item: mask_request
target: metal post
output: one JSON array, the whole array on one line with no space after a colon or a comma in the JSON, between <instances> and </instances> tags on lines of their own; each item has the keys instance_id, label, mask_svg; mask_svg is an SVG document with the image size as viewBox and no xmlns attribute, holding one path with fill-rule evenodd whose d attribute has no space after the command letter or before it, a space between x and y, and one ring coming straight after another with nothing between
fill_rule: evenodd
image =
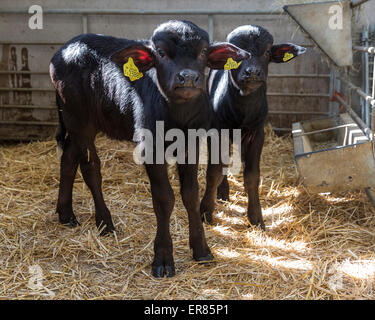
<instances>
[{"instance_id":1,"label":"metal post","mask_svg":"<svg viewBox=\"0 0 375 320\"><path fill-rule=\"evenodd\" d=\"M363 52L363 87L362 89L367 95L369 90L368 86L369 80L368 81L369 71L369 65L368 52ZM370 114L369 105L367 101L363 101L364 111L364 118L362 117L367 125L368 127L370 124ZM362 33L362 42L363 46L368 47L368 30L367 26L363 26Z\"/></svg>"},{"instance_id":2,"label":"metal post","mask_svg":"<svg viewBox=\"0 0 375 320\"><path fill-rule=\"evenodd\" d=\"M371 118L372 139L374 139L375 129L375 116L374 105L372 105L371 112L372 117ZM372 87L372 99L375 100L375 56L374 54L373 69ZM373 140L373 152L375 155L375 140Z\"/></svg>"},{"instance_id":3,"label":"metal post","mask_svg":"<svg viewBox=\"0 0 375 320\"><path fill-rule=\"evenodd\" d=\"M330 97L334 97L333 96L335 92L335 73L333 69L333 67L331 67L330 72L330 78L329 91ZM334 113L334 103L333 101L329 101L329 114L331 117Z\"/></svg>"},{"instance_id":4,"label":"metal post","mask_svg":"<svg viewBox=\"0 0 375 320\"><path fill-rule=\"evenodd\" d=\"M340 79L336 77L335 89L337 92L341 92L341 81ZM334 114L339 114L340 110L339 107L341 106L338 104L337 103Z\"/></svg>"},{"instance_id":5,"label":"metal post","mask_svg":"<svg viewBox=\"0 0 375 320\"><path fill-rule=\"evenodd\" d=\"M373 107L375 107L375 99L373 99L373 97L369 95L364 92L358 87L353 84L347 79L343 77L342 78L339 78L348 85L348 87L352 88L354 91L366 101Z\"/></svg>"},{"instance_id":6,"label":"metal post","mask_svg":"<svg viewBox=\"0 0 375 320\"><path fill-rule=\"evenodd\" d=\"M370 0L353 0L351 3L351 8L354 8L363 4L364 3L365 3Z\"/></svg>"},{"instance_id":7,"label":"metal post","mask_svg":"<svg viewBox=\"0 0 375 320\"><path fill-rule=\"evenodd\" d=\"M371 192L371 188L369 187L364 189L366 194L368 197L372 205L375 207L375 199L372 193Z\"/></svg>"},{"instance_id":8,"label":"metal post","mask_svg":"<svg viewBox=\"0 0 375 320\"><path fill-rule=\"evenodd\" d=\"M88 33L88 18L86 14L83 14L82 17L82 32L85 33L83 34Z\"/></svg>"},{"instance_id":9,"label":"metal post","mask_svg":"<svg viewBox=\"0 0 375 320\"><path fill-rule=\"evenodd\" d=\"M208 26L209 40L211 44L214 40L214 19L213 15L208 15Z\"/></svg>"}]
</instances>

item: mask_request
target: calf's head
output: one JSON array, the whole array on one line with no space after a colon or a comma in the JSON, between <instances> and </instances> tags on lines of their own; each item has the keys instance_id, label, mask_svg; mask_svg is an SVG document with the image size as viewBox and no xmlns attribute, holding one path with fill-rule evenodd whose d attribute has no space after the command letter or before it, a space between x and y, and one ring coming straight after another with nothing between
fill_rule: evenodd
<instances>
[{"instance_id":1,"label":"calf's head","mask_svg":"<svg viewBox=\"0 0 375 320\"><path fill-rule=\"evenodd\" d=\"M118 52L111 57L115 62L126 63L131 57L140 72L144 72L155 66L157 77L159 90L164 97L169 101L179 103L195 98L205 92L205 67L217 69L222 69L229 58L238 61L249 58L250 54L234 45L226 42L210 45L207 32L203 30L191 22L173 20L162 24L155 29L152 37L148 45L143 43L137 43Z\"/></svg>"},{"instance_id":2,"label":"calf's head","mask_svg":"<svg viewBox=\"0 0 375 320\"><path fill-rule=\"evenodd\" d=\"M273 45L273 36L267 30L262 27L253 25L245 25L237 28L227 35L227 41L250 53L251 57L243 61L239 67L230 71L230 75L232 82L236 88L240 90L240 95L248 95L256 90L266 83L268 74L268 66L270 62L281 63L288 62L300 55L306 52L306 48L290 43L286 43Z\"/></svg>"}]
</instances>

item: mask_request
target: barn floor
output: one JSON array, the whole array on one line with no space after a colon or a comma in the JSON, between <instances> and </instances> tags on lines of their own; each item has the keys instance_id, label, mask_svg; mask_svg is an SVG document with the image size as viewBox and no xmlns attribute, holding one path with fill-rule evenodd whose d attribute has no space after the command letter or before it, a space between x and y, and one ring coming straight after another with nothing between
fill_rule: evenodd
<instances>
[{"instance_id":1,"label":"barn floor","mask_svg":"<svg viewBox=\"0 0 375 320\"><path fill-rule=\"evenodd\" d=\"M261 167L261 201L267 232L247 227L245 215L246 201L240 176L230 177L231 191L231 203L218 203L214 226L205 226L207 240L217 260L207 265L196 264L192 259L188 244L188 231L187 216L178 193L179 185L174 168L170 171L177 202L171 220L171 231L174 244L174 255L177 275L173 278L155 279L150 275L156 227L147 177L142 166L135 165L132 159L133 146L129 143L111 141L104 137L96 139L102 165L104 195L117 229L115 235L99 238L94 222L94 204L79 172L74 189L74 209L81 226L73 229L58 225L55 210L58 188L59 170L54 141L0 146L0 298L17 299L375 299L375 212L364 192L329 195L309 195L299 182L294 165L291 138L276 137L268 127ZM200 171L201 189L203 193L205 173L203 167Z\"/></svg>"}]
</instances>

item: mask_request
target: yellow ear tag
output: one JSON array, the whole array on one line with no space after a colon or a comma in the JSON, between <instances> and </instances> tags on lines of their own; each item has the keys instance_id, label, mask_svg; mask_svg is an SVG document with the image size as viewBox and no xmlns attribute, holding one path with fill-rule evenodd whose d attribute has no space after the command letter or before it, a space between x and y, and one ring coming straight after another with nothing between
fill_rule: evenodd
<instances>
[{"instance_id":1,"label":"yellow ear tag","mask_svg":"<svg viewBox=\"0 0 375 320\"><path fill-rule=\"evenodd\" d=\"M292 53L287 52L284 54L283 61L286 62L292 59L294 56Z\"/></svg>"},{"instance_id":2,"label":"yellow ear tag","mask_svg":"<svg viewBox=\"0 0 375 320\"><path fill-rule=\"evenodd\" d=\"M242 62L243 61L238 62L238 63L231 58L228 58L226 64L224 66L224 70L226 70L237 69L240 65Z\"/></svg>"},{"instance_id":3,"label":"yellow ear tag","mask_svg":"<svg viewBox=\"0 0 375 320\"><path fill-rule=\"evenodd\" d=\"M139 70L135 64L134 63L133 59L130 57L129 56L128 62L123 65L123 67L124 75L128 77L132 81L140 79L142 76L143 78L143 73L139 72Z\"/></svg>"}]
</instances>

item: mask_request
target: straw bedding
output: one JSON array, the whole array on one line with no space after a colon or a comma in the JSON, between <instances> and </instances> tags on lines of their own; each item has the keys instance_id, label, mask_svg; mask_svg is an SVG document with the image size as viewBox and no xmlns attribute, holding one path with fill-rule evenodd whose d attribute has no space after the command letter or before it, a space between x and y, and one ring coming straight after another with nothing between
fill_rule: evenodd
<instances>
[{"instance_id":1,"label":"straw bedding","mask_svg":"<svg viewBox=\"0 0 375 320\"><path fill-rule=\"evenodd\" d=\"M93 200L79 172L76 177L73 205L81 226L73 229L58 224L55 209L58 190L59 170L54 141L0 146L0 299L23 299L373 299L375 278L375 211L363 192L352 192L330 195L309 195L300 183L294 166L291 137L276 137L268 127L267 136L261 163L261 178L260 195L267 232L247 227L246 212L246 196L243 189L241 176L230 176L231 202L218 202L214 225L205 227L207 240L216 260L207 266L194 263L188 244L188 228L187 215L178 192L179 184L175 168L170 167L170 176L176 195L176 204L171 219L171 232L174 243L174 255L177 275L173 278L155 279L150 275L156 226L147 177L142 166L134 164L132 157L133 144L125 142L112 141L103 136L97 137L97 146L102 161L103 191L117 230L113 236L100 237L95 227ZM205 185L205 171L203 166L199 173L201 196Z\"/></svg>"}]
</instances>

